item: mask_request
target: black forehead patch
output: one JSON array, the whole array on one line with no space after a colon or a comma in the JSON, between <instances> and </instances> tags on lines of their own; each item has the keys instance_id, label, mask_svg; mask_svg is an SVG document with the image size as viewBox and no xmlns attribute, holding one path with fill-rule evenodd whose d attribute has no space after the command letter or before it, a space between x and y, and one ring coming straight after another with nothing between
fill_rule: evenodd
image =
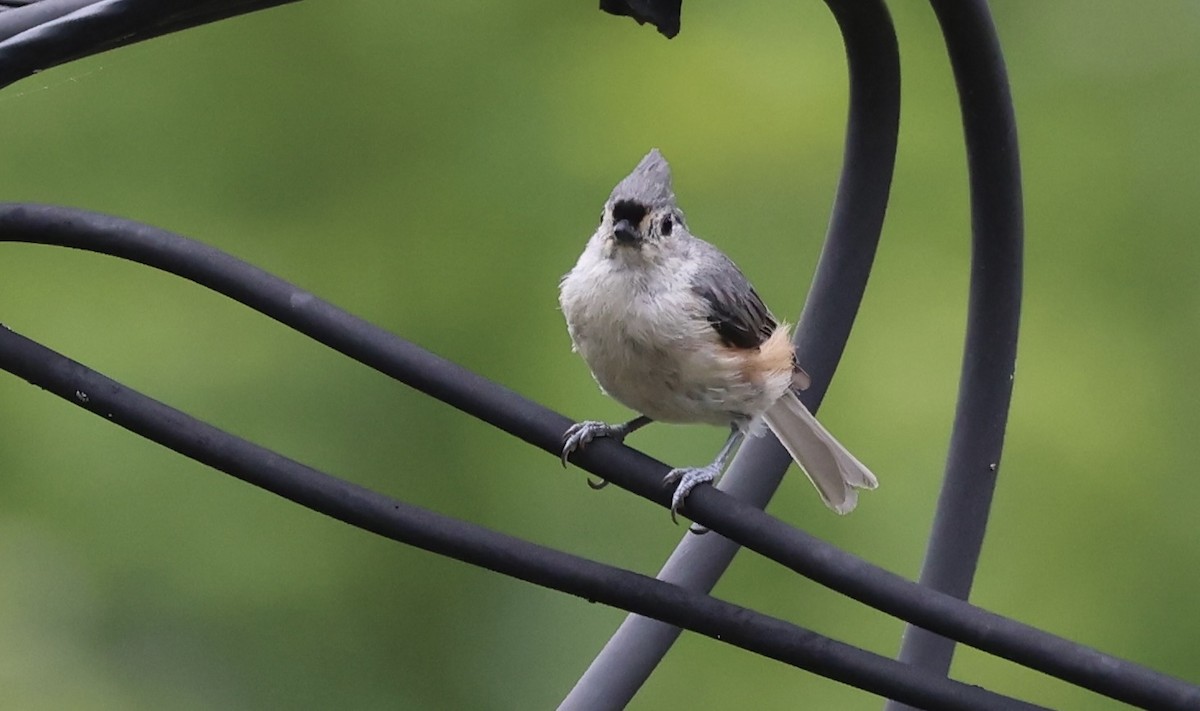
<instances>
[{"instance_id":1,"label":"black forehead patch","mask_svg":"<svg viewBox=\"0 0 1200 711\"><path fill-rule=\"evenodd\" d=\"M620 200L614 204L612 212L614 223L623 220L628 220L631 224L636 225L640 224L647 212L647 208L640 203L630 200Z\"/></svg>"}]
</instances>

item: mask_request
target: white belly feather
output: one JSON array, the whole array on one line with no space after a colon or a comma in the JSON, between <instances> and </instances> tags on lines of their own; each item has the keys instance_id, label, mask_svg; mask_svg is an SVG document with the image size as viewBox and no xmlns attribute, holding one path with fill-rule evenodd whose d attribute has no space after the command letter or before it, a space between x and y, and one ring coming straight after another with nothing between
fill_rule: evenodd
<instances>
[{"instance_id":1,"label":"white belly feather","mask_svg":"<svg viewBox=\"0 0 1200 711\"><path fill-rule=\"evenodd\" d=\"M735 421L744 426L764 412L787 388L791 377L776 378L769 382L752 382L746 377L743 360L724 345L706 318L706 305L691 289L691 274L683 264L652 267L653 279L646 268L632 269L589 248L561 284L560 301L575 349L585 359L602 390L625 405L660 422L703 422L725 425Z\"/></svg>"}]
</instances>

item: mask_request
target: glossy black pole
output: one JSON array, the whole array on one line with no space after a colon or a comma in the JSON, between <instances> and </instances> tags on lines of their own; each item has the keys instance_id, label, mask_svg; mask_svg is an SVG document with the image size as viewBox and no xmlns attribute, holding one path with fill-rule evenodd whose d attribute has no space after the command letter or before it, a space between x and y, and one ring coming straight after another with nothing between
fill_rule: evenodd
<instances>
[{"instance_id":1,"label":"glossy black pole","mask_svg":"<svg viewBox=\"0 0 1200 711\"><path fill-rule=\"evenodd\" d=\"M45 69L73 60L168 33L242 14L296 1L292 0L41 0L32 4L0 13L0 88Z\"/></svg>"},{"instance_id":2,"label":"glossy black pole","mask_svg":"<svg viewBox=\"0 0 1200 711\"><path fill-rule=\"evenodd\" d=\"M968 598L982 547L999 466L1013 384L1022 291L1023 208L1016 124L1002 52L986 1L982 0L930 0L946 41L958 91L967 146L972 220L971 280L966 338L958 401L942 489L919 583L962 599ZM906 628L899 659L909 664L944 674L948 673L955 646L953 641L916 626ZM889 703L889 709L906 708Z\"/></svg>"}]
</instances>

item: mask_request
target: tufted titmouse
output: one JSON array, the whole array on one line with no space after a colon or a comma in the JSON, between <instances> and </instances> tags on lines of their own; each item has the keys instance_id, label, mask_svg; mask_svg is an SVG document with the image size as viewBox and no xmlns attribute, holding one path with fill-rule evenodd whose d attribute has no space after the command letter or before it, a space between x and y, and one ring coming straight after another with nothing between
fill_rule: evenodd
<instances>
[{"instance_id":1,"label":"tufted titmouse","mask_svg":"<svg viewBox=\"0 0 1200 711\"><path fill-rule=\"evenodd\" d=\"M560 282L560 303L575 350L582 355L603 391L642 415L621 425L586 420L571 427L564 436L563 460L598 436L618 440L654 420L679 423L699 422L730 426L731 434L713 462L703 467L673 469L664 482L678 484L672 498L672 518L694 486L715 480L746 434L758 435L765 423L813 482L826 506L843 515L857 505L857 489L875 489L878 480L823 427L799 400L796 392L810 386L810 376L796 363L787 325L776 321L737 266L720 250L690 233L672 190L669 164L655 148L614 188L605 205L600 224L573 269Z\"/></svg>"}]
</instances>

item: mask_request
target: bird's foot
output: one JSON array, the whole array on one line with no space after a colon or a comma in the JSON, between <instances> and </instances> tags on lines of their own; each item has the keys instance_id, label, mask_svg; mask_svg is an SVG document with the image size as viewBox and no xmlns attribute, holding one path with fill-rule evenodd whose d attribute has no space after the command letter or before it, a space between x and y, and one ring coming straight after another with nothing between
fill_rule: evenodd
<instances>
[{"instance_id":1,"label":"bird's foot","mask_svg":"<svg viewBox=\"0 0 1200 711\"><path fill-rule=\"evenodd\" d=\"M704 467L677 468L670 471L664 478L664 485L676 485L672 498L670 512L672 521L677 523L677 513L683 505L685 499L696 486L713 482L720 476L721 466L715 462ZM705 532L706 529L697 532Z\"/></svg>"},{"instance_id":2,"label":"bird's foot","mask_svg":"<svg viewBox=\"0 0 1200 711\"><path fill-rule=\"evenodd\" d=\"M569 456L598 437L606 437L621 442L628 433L628 428L624 425L611 425L603 422L587 420L574 424L564 433L564 444L561 456L562 463L565 468ZM587 479L588 486L595 490L601 489L608 485L608 481L602 480L595 481Z\"/></svg>"}]
</instances>

